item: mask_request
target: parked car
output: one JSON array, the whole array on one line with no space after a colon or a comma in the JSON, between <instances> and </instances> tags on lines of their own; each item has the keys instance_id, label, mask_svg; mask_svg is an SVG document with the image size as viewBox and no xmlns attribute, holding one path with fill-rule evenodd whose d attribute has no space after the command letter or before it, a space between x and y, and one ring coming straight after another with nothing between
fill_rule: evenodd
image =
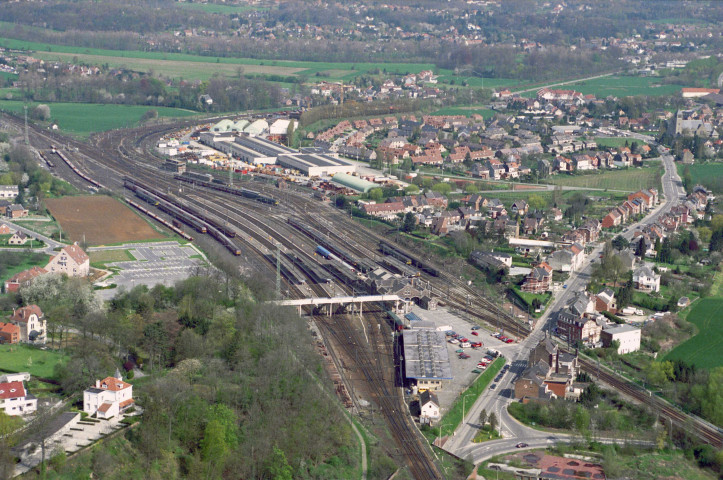
<instances>
[{"instance_id":1,"label":"parked car","mask_svg":"<svg viewBox=\"0 0 723 480\"><path fill-rule=\"evenodd\" d=\"M465 353L460 353L459 356L460 359L469 359L470 357L471 356Z\"/></svg>"},{"instance_id":2,"label":"parked car","mask_svg":"<svg viewBox=\"0 0 723 480\"><path fill-rule=\"evenodd\" d=\"M475 336L478 336L479 335L477 331L472 331L471 334Z\"/></svg>"},{"instance_id":3,"label":"parked car","mask_svg":"<svg viewBox=\"0 0 723 480\"><path fill-rule=\"evenodd\" d=\"M472 370L472 373L477 374L479 374L483 372L480 369L476 368Z\"/></svg>"},{"instance_id":4,"label":"parked car","mask_svg":"<svg viewBox=\"0 0 723 480\"><path fill-rule=\"evenodd\" d=\"M471 329L474 330L479 330L481 327L477 325L474 326L473 325Z\"/></svg>"},{"instance_id":5,"label":"parked car","mask_svg":"<svg viewBox=\"0 0 723 480\"><path fill-rule=\"evenodd\" d=\"M454 338L453 338L449 340L449 343L454 344L459 344L459 340L458 340Z\"/></svg>"},{"instance_id":6,"label":"parked car","mask_svg":"<svg viewBox=\"0 0 723 480\"><path fill-rule=\"evenodd\" d=\"M507 338L505 341L505 343L509 344L514 342L514 340L510 338Z\"/></svg>"},{"instance_id":7,"label":"parked car","mask_svg":"<svg viewBox=\"0 0 723 480\"><path fill-rule=\"evenodd\" d=\"M482 347L482 343L480 342L472 342L470 343L473 348L478 348Z\"/></svg>"},{"instance_id":8,"label":"parked car","mask_svg":"<svg viewBox=\"0 0 723 480\"><path fill-rule=\"evenodd\" d=\"M497 385L498 384L494 383L490 386L491 391L492 390L496 389Z\"/></svg>"},{"instance_id":9,"label":"parked car","mask_svg":"<svg viewBox=\"0 0 723 480\"><path fill-rule=\"evenodd\" d=\"M469 339L465 338L467 337L463 337L458 339L460 340L460 341L464 343L465 342L469 342Z\"/></svg>"},{"instance_id":10,"label":"parked car","mask_svg":"<svg viewBox=\"0 0 723 480\"><path fill-rule=\"evenodd\" d=\"M452 331L453 330L449 330L444 333L448 336L454 336L456 332Z\"/></svg>"}]
</instances>

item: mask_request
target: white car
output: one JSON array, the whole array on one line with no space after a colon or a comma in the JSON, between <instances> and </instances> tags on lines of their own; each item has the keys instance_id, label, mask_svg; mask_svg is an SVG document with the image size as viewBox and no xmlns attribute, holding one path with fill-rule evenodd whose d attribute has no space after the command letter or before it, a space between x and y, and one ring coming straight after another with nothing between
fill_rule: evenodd
<instances>
[{"instance_id":1,"label":"white car","mask_svg":"<svg viewBox=\"0 0 723 480\"><path fill-rule=\"evenodd\" d=\"M449 340L449 343L454 344L459 344L459 340L458 340L454 338L453 338Z\"/></svg>"}]
</instances>

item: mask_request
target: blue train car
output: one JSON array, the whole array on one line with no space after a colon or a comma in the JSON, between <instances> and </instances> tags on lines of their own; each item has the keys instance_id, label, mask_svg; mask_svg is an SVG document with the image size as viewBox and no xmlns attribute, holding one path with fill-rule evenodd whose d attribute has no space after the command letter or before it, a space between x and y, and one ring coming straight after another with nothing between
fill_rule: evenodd
<instances>
[{"instance_id":1,"label":"blue train car","mask_svg":"<svg viewBox=\"0 0 723 480\"><path fill-rule=\"evenodd\" d=\"M324 257L328 259L330 259L332 256L331 252L325 248L320 245L316 247L316 253L317 253Z\"/></svg>"}]
</instances>

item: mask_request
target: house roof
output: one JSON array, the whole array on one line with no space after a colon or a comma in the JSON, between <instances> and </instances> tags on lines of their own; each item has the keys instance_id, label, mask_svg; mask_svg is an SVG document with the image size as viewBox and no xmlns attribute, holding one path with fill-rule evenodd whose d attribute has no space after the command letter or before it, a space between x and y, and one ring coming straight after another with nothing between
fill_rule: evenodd
<instances>
[{"instance_id":1,"label":"house roof","mask_svg":"<svg viewBox=\"0 0 723 480\"><path fill-rule=\"evenodd\" d=\"M104 403L98 407L98 411L104 413L108 411L112 406L112 403L108 402L106 402Z\"/></svg>"},{"instance_id":2,"label":"house roof","mask_svg":"<svg viewBox=\"0 0 723 480\"><path fill-rule=\"evenodd\" d=\"M9 279L9 283L23 283L31 280L36 277L47 273L46 269L39 267L35 266L31 268L18 273Z\"/></svg>"},{"instance_id":3,"label":"house roof","mask_svg":"<svg viewBox=\"0 0 723 480\"><path fill-rule=\"evenodd\" d=\"M35 314L39 319L42 318L43 314L39 307L36 305L31 305L19 308L18 308L11 317L10 319L13 323L20 322L26 323L31 315Z\"/></svg>"},{"instance_id":4,"label":"house roof","mask_svg":"<svg viewBox=\"0 0 723 480\"><path fill-rule=\"evenodd\" d=\"M20 328L16 325L9 323L0 322L0 333L4 333L12 335L14 334L18 336L20 332Z\"/></svg>"},{"instance_id":5,"label":"house roof","mask_svg":"<svg viewBox=\"0 0 723 480\"><path fill-rule=\"evenodd\" d=\"M423 392L420 396L420 406L423 406L430 402L434 404L438 407L439 407L439 402L437 396L432 392L428 390Z\"/></svg>"},{"instance_id":6,"label":"house roof","mask_svg":"<svg viewBox=\"0 0 723 480\"><path fill-rule=\"evenodd\" d=\"M107 377L101 381L100 380L100 385L101 389L105 390L114 391L118 391L123 390L132 386L132 385L128 383L118 379L114 377Z\"/></svg>"},{"instance_id":7,"label":"house roof","mask_svg":"<svg viewBox=\"0 0 723 480\"><path fill-rule=\"evenodd\" d=\"M0 383L0 399L7 399L24 397L26 394L24 386L22 381L15 381L13 382L8 382Z\"/></svg>"},{"instance_id":8,"label":"house roof","mask_svg":"<svg viewBox=\"0 0 723 480\"><path fill-rule=\"evenodd\" d=\"M64 252L77 263L81 264L89 260L88 256L78 245L74 244L65 247L61 249L61 253Z\"/></svg>"}]
</instances>

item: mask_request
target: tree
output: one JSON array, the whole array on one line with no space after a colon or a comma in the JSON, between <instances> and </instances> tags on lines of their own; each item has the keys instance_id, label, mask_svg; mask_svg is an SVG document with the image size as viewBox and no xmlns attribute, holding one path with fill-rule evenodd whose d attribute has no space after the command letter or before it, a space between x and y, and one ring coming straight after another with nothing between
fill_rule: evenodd
<instances>
[{"instance_id":1,"label":"tree","mask_svg":"<svg viewBox=\"0 0 723 480\"><path fill-rule=\"evenodd\" d=\"M287 146L292 147L294 144L294 138L296 122L292 120L289 123L286 134Z\"/></svg>"},{"instance_id":2,"label":"tree","mask_svg":"<svg viewBox=\"0 0 723 480\"><path fill-rule=\"evenodd\" d=\"M469 194L474 194L478 193L479 189L477 187L474 183L470 183L465 186L465 192Z\"/></svg>"},{"instance_id":3,"label":"tree","mask_svg":"<svg viewBox=\"0 0 723 480\"><path fill-rule=\"evenodd\" d=\"M487 421L487 414L486 409L484 409L480 412L479 421L481 427L484 427Z\"/></svg>"},{"instance_id":4,"label":"tree","mask_svg":"<svg viewBox=\"0 0 723 480\"><path fill-rule=\"evenodd\" d=\"M293 480L293 468L289 465L284 452L276 446L274 446L272 455L267 463L266 470L269 476L273 480Z\"/></svg>"},{"instance_id":5,"label":"tree","mask_svg":"<svg viewBox=\"0 0 723 480\"><path fill-rule=\"evenodd\" d=\"M383 190L380 188L372 188L369 192L369 197L373 200L377 202L379 202L383 199L384 193L383 195Z\"/></svg>"},{"instance_id":6,"label":"tree","mask_svg":"<svg viewBox=\"0 0 723 480\"><path fill-rule=\"evenodd\" d=\"M46 121L50 119L51 115L49 106L44 104L40 104L34 108L32 112L32 116L37 119L42 121Z\"/></svg>"},{"instance_id":7,"label":"tree","mask_svg":"<svg viewBox=\"0 0 723 480\"><path fill-rule=\"evenodd\" d=\"M618 309L622 309L628 306L632 302L633 296L633 284L632 280L628 280L620 289L618 293L617 303Z\"/></svg>"},{"instance_id":8,"label":"tree","mask_svg":"<svg viewBox=\"0 0 723 480\"><path fill-rule=\"evenodd\" d=\"M451 185L447 182L442 182L435 184L432 188L432 190L436 192L446 196L450 193L452 189Z\"/></svg>"},{"instance_id":9,"label":"tree","mask_svg":"<svg viewBox=\"0 0 723 480\"><path fill-rule=\"evenodd\" d=\"M404 217L402 228L402 231L409 233L415 230L416 224L416 219L415 215L411 212L407 212Z\"/></svg>"},{"instance_id":10,"label":"tree","mask_svg":"<svg viewBox=\"0 0 723 480\"><path fill-rule=\"evenodd\" d=\"M534 210L543 210L547 205L546 200L541 196L537 194L531 194L528 199L528 204L530 208Z\"/></svg>"},{"instance_id":11,"label":"tree","mask_svg":"<svg viewBox=\"0 0 723 480\"><path fill-rule=\"evenodd\" d=\"M418 186L414 184L411 184L406 187L405 188L405 193L411 195L417 194L421 191L420 190Z\"/></svg>"},{"instance_id":12,"label":"tree","mask_svg":"<svg viewBox=\"0 0 723 480\"><path fill-rule=\"evenodd\" d=\"M621 235L617 235L612 241L612 246L617 250L621 250L625 249L629 247L629 241L622 236Z\"/></svg>"},{"instance_id":13,"label":"tree","mask_svg":"<svg viewBox=\"0 0 723 480\"><path fill-rule=\"evenodd\" d=\"M491 412L489 416L488 421L490 425L490 429L491 431L495 431L498 424L498 420L496 415L495 412Z\"/></svg>"}]
</instances>

